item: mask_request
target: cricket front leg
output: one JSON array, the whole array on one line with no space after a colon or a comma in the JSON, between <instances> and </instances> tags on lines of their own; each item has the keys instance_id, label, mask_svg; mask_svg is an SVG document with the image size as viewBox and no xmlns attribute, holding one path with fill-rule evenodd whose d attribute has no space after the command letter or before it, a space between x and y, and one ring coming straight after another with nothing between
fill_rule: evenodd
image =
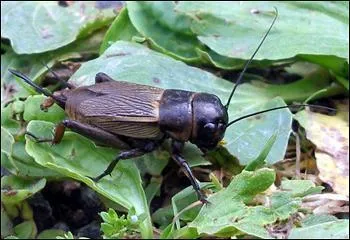
<instances>
[{"instance_id":1,"label":"cricket front leg","mask_svg":"<svg viewBox=\"0 0 350 240\"><path fill-rule=\"evenodd\" d=\"M188 164L181 154L182 148L183 150L184 143L176 141L172 141L172 157L175 161L175 162L179 164L185 174L190 181L194 189L197 194L199 200L204 204L208 203L208 201L205 196L201 191L198 181L194 176Z\"/></svg>"}]
</instances>

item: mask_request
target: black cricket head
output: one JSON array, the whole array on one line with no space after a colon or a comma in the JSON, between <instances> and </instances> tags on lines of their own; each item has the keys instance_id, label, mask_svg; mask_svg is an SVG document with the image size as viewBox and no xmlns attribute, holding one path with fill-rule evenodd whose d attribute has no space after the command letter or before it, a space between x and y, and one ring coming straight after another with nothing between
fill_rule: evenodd
<instances>
[{"instance_id":1,"label":"black cricket head","mask_svg":"<svg viewBox=\"0 0 350 240\"><path fill-rule=\"evenodd\" d=\"M218 97L212 94L204 93L199 93L194 96L192 101L193 119L193 123L192 136L190 141L194 144L198 146L203 152L214 149L221 140L223 139L228 121L228 115L227 110Z\"/></svg>"}]
</instances>

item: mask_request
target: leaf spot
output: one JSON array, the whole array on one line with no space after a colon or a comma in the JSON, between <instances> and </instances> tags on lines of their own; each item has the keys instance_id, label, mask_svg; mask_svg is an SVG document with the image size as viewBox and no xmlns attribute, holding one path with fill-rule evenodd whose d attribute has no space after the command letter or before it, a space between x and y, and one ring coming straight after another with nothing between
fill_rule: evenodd
<instances>
[{"instance_id":1,"label":"leaf spot","mask_svg":"<svg viewBox=\"0 0 350 240\"><path fill-rule=\"evenodd\" d=\"M152 79L154 83L159 84L161 81L159 78L155 77L152 78L154 79Z\"/></svg>"}]
</instances>

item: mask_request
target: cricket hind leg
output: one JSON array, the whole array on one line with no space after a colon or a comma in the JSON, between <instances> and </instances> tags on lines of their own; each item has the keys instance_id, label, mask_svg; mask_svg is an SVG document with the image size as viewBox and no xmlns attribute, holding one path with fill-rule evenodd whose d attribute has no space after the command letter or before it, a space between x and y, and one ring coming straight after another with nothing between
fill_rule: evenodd
<instances>
[{"instance_id":1,"label":"cricket hind leg","mask_svg":"<svg viewBox=\"0 0 350 240\"><path fill-rule=\"evenodd\" d=\"M72 120L64 120L58 124L55 129L54 137L52 139L44 138L39 138L30 132L26 132L26 134L34 138L38 143L45 142L51 142L52 145L60 143L63 137L66 128L68 128L75 132L80 134L90 139L101 143L107 146L119 148L126 149L130 148L129 144L125 142L116 135L110 133L101 129L85 124Z\"/></svg>"},{"instance_id":2,"label":"cricket hind leg","mask_svg":"<svg viewBox=\"0 0 350 240\"><path fill-rule=\"evenodd\" d=\"M32 133L27 131L26 130L25 135L29 135L30 136L34 139L36 143L51 142L52 145L58 144L62 140L63 134L64 136L65 127L63 123L64 122L60 122L55 128L54 138L41 138L36 136Z\"/></svg>"},{"instance_id":3,"label":"cricket hind leg","mask_svg":"<svg viewBox=\"0 0 350 240\"><path fill-rule=\"evenodd\" d=\"M172 141L172 152L171 156L175 161L180 166L187 177L190 181L197 195L199 200L204 204L209 203L205 196L201 191L198 181L194 176L187 162L183 157L181 154L182 148L183 150L184 143L176 141Z\"/></svg>"}]
</instances>

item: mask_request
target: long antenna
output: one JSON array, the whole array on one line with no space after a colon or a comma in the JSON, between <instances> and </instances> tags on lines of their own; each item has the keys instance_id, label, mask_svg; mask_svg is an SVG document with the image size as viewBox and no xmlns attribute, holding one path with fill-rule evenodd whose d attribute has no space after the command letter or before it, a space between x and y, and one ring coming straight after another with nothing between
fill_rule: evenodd
<instances>
[{"instance_id":1,"label":"long antenna","mask_svg":"<svg viewBox=\"0 0 350 240\"><path fill-rule=\"evenodd\" d=\"M45 95L46 96L51 97L55 99L55 96L50 92L45 89L42 88L36 84L30 79L26 76L20 72L17 71L13 69L8 69L9 72L25 81L25 82L31 86L39 93L41 93Z\"/></svg>"},{"instance_id":2,"label":"long antenna","mask_svg":"<svg viewBox=\"0 0 350 240\"><path fill-rule=\"evenodd\" d=\"M336 109L323 106L318 105L302 104L292 104L290 105L282 106L260 111L243 116L236 119L228 123L226 127L228 128L228 127L234 123L246 118L250 118L249 117L264 113L280 109L282 109L290 107L307 107L305 106L320 108L320 109L324 109L328 110L335 111Z\"/></svg>"},{"instance_id":3,"label":"long antenna","mask_svg":"<svg viewBox=\"0 0 350 240\"><path fill-rule=\"evenodd\" d=\"M278 11L276 7L274 7L276 14L268 30L262 39L257 48L251 57L245 64L243 69L238 78L232 91L230 95L227 103L225 106L226 109L230 108L229 107L230 102L236 89L240 83L246 70L253 59L258 51L265 40L267 36L272 28L278 16Z\"/></svg>"},{"instance_id":4,"label":"long antenna","mask_svg":"<svg viewBox=\"0 0 350 240\"><path fill-rule=\"evenodd\" d=\"M35 89L38 93L41 93L48 97L50 97L55 100L57 104L63 108L64 108L65 104L65 101L54 95L50 92L45 89L44 89L35 83L30 79L26 76L20 72L13 69L8 69L9 72L16 76L20 78Z\"/></svg>"},{"instance_id":5,"label":"long antenna","mask_svg":"<svg viewBox=\"0 0 350 240\"><path fill-rule=\"evenodd\" d=\"M55 79L62 83L66 87L70 89L74 89L75 87L75 86L61 79L47 64L42 61L41 60L42 65L44 65L48 70L48 71L52 73Z\"/></svg>"}]
</instances>

